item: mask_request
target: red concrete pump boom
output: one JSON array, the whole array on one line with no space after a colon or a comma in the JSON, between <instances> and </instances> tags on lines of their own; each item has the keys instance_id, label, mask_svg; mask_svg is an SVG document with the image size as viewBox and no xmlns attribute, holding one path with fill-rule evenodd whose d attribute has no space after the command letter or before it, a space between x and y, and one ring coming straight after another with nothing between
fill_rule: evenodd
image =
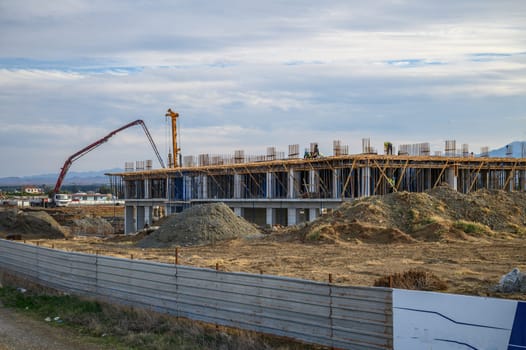
<instances>
[{"instance_id":1,"label":"red concrete pump boom","mask_svg":"<svg viewBox=\"0 0 526 350\"><path fill-rule=\"evenodd\" d=\"M137 125L141 125L157 157L162 168L166 168L165 167L164 163L152 138L143 120L139 119L125 125L115 130L114 130L104 137L96 141L80 150L69 157L65 162L56 183L54 190L54 194L59 193L64 179L69 169L73 162L86 154L109 140L113 136L121 131L133 126Z\"/></svg>"}]
</instances>

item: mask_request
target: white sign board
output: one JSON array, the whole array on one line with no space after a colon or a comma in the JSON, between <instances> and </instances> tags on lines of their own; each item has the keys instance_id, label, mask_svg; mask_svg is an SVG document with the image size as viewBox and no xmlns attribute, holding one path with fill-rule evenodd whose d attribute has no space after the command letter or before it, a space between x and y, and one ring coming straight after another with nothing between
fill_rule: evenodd
<instances>
[{"instance_id":1,"label":"white sign board","mask_svg":"<svg viewBox=\"0 0 526 350\"><path fill-rule=\"evenodd\" d=\"M466 296L449 294L395 289L393 293L393 344L395 350L449 350L457 349L467 350L471 349L488 350L526 350L526 303L509 300Z\"/></svg>"}]
</instances>

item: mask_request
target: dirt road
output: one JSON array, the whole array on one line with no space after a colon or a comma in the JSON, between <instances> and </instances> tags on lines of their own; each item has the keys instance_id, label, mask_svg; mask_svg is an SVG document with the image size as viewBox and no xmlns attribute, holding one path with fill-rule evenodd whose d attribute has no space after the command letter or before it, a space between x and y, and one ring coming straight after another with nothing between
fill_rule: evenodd
<instances>
[{"instance_id":1,"label":"dirt road","mask_svg":"<svg viewBox=\"0 0 526 350\"><path fill-rule=\"evenodd\" d=\"M97 344L90 338L78 335L70 330L59 327L55 327L44 322L33 319L27 316L5 307L0 304L0 350L46 350L50 349L57 350L69 350L73 349L80 350L87 350L110 349L110 348Z\"/></svg>"}]
</instances>

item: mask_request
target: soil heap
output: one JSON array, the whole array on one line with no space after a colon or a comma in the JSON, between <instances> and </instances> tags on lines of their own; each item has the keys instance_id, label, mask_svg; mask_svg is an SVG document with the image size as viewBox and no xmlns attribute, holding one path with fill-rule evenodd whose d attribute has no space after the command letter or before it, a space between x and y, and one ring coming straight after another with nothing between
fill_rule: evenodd
<instances>
[{"instance_id":1,"label":"soil heap","mask_svg":"<svg viewBox=\"0 0 526 350\"><path fill-rule=\"evenodd\" d=\"M43 211L30 211L26 212L15 209L9 209L11 210L0 211L0 237L6 237L7 235L20 234L22 239L38 239L43 238L50 239L65 238L69 236L69 232L47 213Z\"/></svg>"},{"instance_id":2,"label":"soil heap","mask_svg":"<svg viewBox=\"0 0 526 350\"><path fill-rule=\"evenodd\" d=\"M155 231L151 234L138 242L137 246L145 248L157 248L174 246L178 245L182 246L186 246L208 244L213 244L218 241L261 234L257 228L242 218L235 215L231 209L223 203L213 203L211 204L205 204L192 207L170 217Z\"/></svg>"},{"instance_id":3,"label":"soil heap","mask_svg":"<svg viewBox=\"0 0 526 350\"><path fill-rule=\"evenodd\" d=\"M342 204L339 208L300 229L300 233L305 241L322 241L326 242L347 241L374 243L407 243L419 241L480 240L486 237L499 235L526 234L526 192L509 192L498 190L482 190L467 194L460 193L445 185L422 193L397 192L382 196L373 196Z\"/></svg>"},{"instance_id":4,"label":"soil heap","mask_svg":"<svg viewBox=\"0 0 526 350\"><path fill-rule=\"evenodd\" d=\"M100 217L89 217L77 218L72 220L73 222L70 228L72 234L79 235L97 235L97 236L113 234L114 230L113 226L106 220Z\"/></svg>"},{"instance_id":5,"label":"soil heap","mask_svg":"<svg viewBox=\"0 0 526 350\"><path fill-rule=\"evenodd\" d=\"M122 232L123 216L123 211L122 207L96 205L88 206L46 208L45 211L51 215L56 221L64 227L68 228L72 235L91 235L102 236L117 233L118 230ZM39 210L37 209L27 209L24 211L33 210Z\"/></svg>"}]
</instances>

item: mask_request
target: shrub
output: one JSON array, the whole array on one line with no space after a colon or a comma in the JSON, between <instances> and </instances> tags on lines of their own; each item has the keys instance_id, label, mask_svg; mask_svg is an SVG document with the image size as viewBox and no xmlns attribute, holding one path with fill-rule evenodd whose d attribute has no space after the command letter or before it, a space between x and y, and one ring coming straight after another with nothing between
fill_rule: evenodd
<instances>
[{"instance_id":1,"label":"shrub","mask_svg":"<svg viewBox=\"0 0 526 350\"><path fill-rule=\"evenodd\" d=\"M468 234L480 234L484 233L488 231L487 227L483 225L478 223L460 220L455 222L454 221L453 227L462 231Z\"/></svg>"},{"instance_id":2,"label":"shrub","mask_svg":"<svg viewBox=\"0 0 526 350\"><path fill-rule=\"evenodd\" d=\"M429 291L444 290L448 288L447 283L443 281L431 272L420 269L412 269L402 273L397 273L379 278L374 282L374 286L381 287L387 287L404 289L415 290L422 290Z\"/></svg>"}]
</instances>

